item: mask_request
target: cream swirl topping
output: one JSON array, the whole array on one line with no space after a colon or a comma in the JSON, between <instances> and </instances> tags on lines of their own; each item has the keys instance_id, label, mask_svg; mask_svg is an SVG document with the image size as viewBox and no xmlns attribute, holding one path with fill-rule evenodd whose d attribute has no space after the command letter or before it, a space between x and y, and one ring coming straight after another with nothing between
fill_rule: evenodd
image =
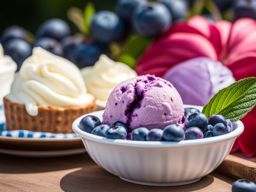
<instances>
[{"instance_id":1,"label":"cream swirl topping","mask_svg":"<svg viewBox=\"0 0 256 192\"><path fill-rule=\"evenodd\" d=\"M10 100L16 102L25 104L26 109L28 113L32 116L36 116L38 113L38 105L54 106L65 107L74 106L85 105L93 101L93 96L87 93L81 74L79 70L74 64L63 58L56 56L41 48L34 48L32 56L25 60L12 86L10 95L8 96Z\"/></svg>"},{"instance_id":2,"label":"cream swirl topping","mask_svg":"<svg viewBox=\"0 0 256 192\"><path fill-rule=\"evenodd\" d=\"M105 55L101 55L99 59L95 64L93 67L87 67L81 70L86 85L89 93L90 93L96 97L97 101L97 105L103 107L104 107L109 96L112 90L120 83L128 79L133 78L137 76L136 72L130 68L130 67L123 63L117 62L115 62L109 58Z\"/></svg>"},{"instance_id":3,"label":"cream swirl topping","mask_svg":"<svg viewBox=\"0 0 256 192\"><path fill-rule=\"evenodd\" d=\"M0 74L7 72L11 73L9 72L14 73L16 71L17 67L16 63L12 60L12 58L6 55L4 55L4 53L2 45L0 43Z\"/></svg>"}]
</instances>

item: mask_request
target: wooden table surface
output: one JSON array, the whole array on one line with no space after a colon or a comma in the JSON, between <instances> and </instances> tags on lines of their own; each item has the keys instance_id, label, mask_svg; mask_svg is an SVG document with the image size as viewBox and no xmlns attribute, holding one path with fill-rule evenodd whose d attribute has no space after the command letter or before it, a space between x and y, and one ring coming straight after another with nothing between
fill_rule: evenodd
<instances>
[{"instance_id":1,"label":"wooden table surface","mask_svg":"<svg viewBox=\"0 0 256 192\"><path fill-rule=\"evenodd\" d=\"M99 167L93 162L87 154L79 155L74 156L43 159L24 158L5 155L0 155L0 192L35 192L39 191L46 192L64 191L85 192L96 192L100 191L107 192L152 192L190 192L194 191L203 192L231 192L231 187L232 179L220 175L216 173L206 176L199 182L185 186L179 187L152 187L133 184L123 181L117 177L110 174Z\"/></svg>"}]
</instances>

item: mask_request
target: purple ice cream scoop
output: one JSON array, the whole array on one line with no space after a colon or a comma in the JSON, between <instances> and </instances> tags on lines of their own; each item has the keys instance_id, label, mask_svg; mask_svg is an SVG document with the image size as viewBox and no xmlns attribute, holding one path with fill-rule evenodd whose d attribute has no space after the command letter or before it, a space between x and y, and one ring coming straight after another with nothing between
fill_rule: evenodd
<instances>
[{"instance_id":1,"label":"purple ice cream scoop","mask_svg":"<svg viewBox=\"0 0 256 192\"><path fill-rule=\"evenodd\" d=\"M140 127L145 127L149 129L156 128L161 128L163 129L166 125L179 123L182 121L184 114L183 102L179 94L173 85L169 82L161 78L149 75L144 76L140 76L136 78L126 81L118 85L112 92L107 102L105 110L103 116L103 123L111 124L117 121L121 121L127 123L130 129L134 129Z\"/></svg>"},{"instance_id":2,"label":"purple ice cream scoop","mask_svg":"<svg viewBox=\"0 0 256 192\"><path fill-rule=\"evenodd\" d=\"M221 63L217 61L208 58L202 57L192 59L181 63L172 68L165 74L163 78L167 80L173 84L176 88L181 96L184 103L185 104L203 105L207 103L218 91L232 84L235 80L233 76L231 71Z\"/></svg>"}]
</instances>

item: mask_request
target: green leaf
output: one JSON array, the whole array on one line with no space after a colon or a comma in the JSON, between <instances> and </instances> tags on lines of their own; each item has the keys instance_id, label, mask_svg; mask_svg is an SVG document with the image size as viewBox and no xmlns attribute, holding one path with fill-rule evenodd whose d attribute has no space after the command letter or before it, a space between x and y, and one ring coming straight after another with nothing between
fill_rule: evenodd
<instances>
[{"instance_id":1,"label":"green leaf","mask_svg":"<svg viewBox=\"0 0 256 192\"><path fill-rule=\"evenodd\" d=\"M202 13L205 6L205 0L196 0L194 3L194 4L189 14L189 18L190 17L197 15L200 15Z\"/></svg>"},{"instance_id":2,"label":"green leaf","mask_svg":"<svg viewBox=\"0 0 256 192\"><path fill-rule=\"evenodd\" d=\"M124 61L128 62L129 66L134 67L135 67L136 61L138 58L144 51L152 41L152 38L145 37L138 35L131 35L124 44L123 47L123 49L120 56L118 57L118 61L124 62Z\"/></svg>"},{"instance_id":3,"label":"green leaf","mask_svg":"<svg viewBox=\"0 0 256 192\"><path fill-rule=\"evenodd\" d=\"M118 61L126 64L132 68L135 68L136 60L132 57L130 55L124 54L122 55L118 58Z\"/></svg>"},{"instance_id":4,"label":"green leaf","mask_svg":"<svg viewBox=\"0 0 256 192\"><path fill-rule=\"evenodd\" d=\"M235 121L241 119L256 106L256 78L254 77L249 77L251 78L246 78L236 82L228 87L221 90L210 100L208 104L204 106L203 111L204 114L208 117L209 117L215 114L220 114L224 116L226 118L232 120L230 121Z\"/></svg>"},{"instance_id":5,"label":"green leaf","mask_svg":"<svg viewBox=\"0 0 256 192\"><path fill-rule=\"evenodd\" d=\"M89 35L90 31L90 29L91 21L95 13L95 8L92 3L88 3L85 8L84 11L84 33L88 35Z\"/></svg>"}]
</instances>

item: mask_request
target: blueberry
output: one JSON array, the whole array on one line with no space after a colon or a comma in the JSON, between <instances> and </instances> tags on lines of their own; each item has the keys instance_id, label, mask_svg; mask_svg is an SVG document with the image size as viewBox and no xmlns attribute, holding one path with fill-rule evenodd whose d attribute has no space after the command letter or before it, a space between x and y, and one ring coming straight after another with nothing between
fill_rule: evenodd
<instances>
[{"instance_id":1,"label":"blueberry","mask_svg":"<svg viewBox=\"0 0 256 192\"><path fill-rule=\"evenodd\" d=\"M194 113L200 113L200 110L196 108L190 107L186 107L188 108L184 108L184 112L185 116L186 117L191 114Z\"/></svg>"},{"instance_id":2,"label":"blueberry","mask_svg":"<svg viewBox=\"0 0 256 192\"><path fill-rule=\"evenodd\" d=\"M37 32L37 37L39 38L43 37L47 37L52 38L58 41L60 41L66 37L70 35L70 29L67 23L64 21L60 19L50 19L42 24L39 28Z\"/></svg>"},{"instance_id":3,"label":"blueberry","mask_svg":"<svg viewBox=\"0 0 256 192\"><path fill-rule=\"evenodd\" d=\"M127 21L129 21L135 10L139 7L143 5L146 5L146 0L118 0L117 4L116 11L119 17Z\"/></svg>"},{"instance_id":4,"label":"blueberry","mask_svg":"<svg viewBox=\"0 0 256 192\"><path fill-rule=\"evenodd\" d=\"M218 8L221 12L225 11L231 8L234 2L234 0L214 0L214 1L216 4Z\"/></svg>"},{"instance_id":5,"label":"blueberry","mask_svg":"<svg viewBox=\"0 0 256 192\"><path fill-rule=\"evenodd\" d=\"M163 130L159 129L152 129L148 132L146 140L149 141L161 141L162 139L163 134Z\"/></svg>"},{"instance_id":6,"label":"blueberry","mask_svg":"<svg viewBox=\"0 0 256 192\"><path fill-rule=\"evenodd\" d=\"M12 39L5 44L4 49L5 54L10 56L17 64L18 66L18 70L19 70L24 60L30 56L31 56L32 52L32 49L30 44L23 40L19 39Z\"/></svg>"},{"instance_id":7,"label":"blueberry","mask_svg":"<svg viewBox=\"0 0 256 192\"><path fill-rule=\"evenodd\" d=\"M245 179L240 179L236 181L232 184L232 192L256 192L256 183L253 182Z\"/></svg>"},{"instance_id":8,"label":"blueberry","mask_svg":"<svg viewBox=\"0 0 256 192\"><path fill-rule=\"evenodd\" d=\"M228 132L230 132L234 130L235 128L233 123L228 119L226 120L227 124Z\"/></svg>"},{"instance_id":9,"label":"blueberry","mask_svg":"<svg viewBox=\"0 0 256 192\"><path fill-rule=\"evenodd\" d=\"M124 37L125 33L125 25L123 21L114 13L109 11L101 11L97 13L96 13L93 18L91 24L90 30L91 30L92 37L97 41L103 43L110 43L112 42L121 40Z\"/></svg>"},{"instance_id":10,"label":"blueberry","mask_svg":"<svg viewBox=\"0 0 256 192\"><path fill-rule=\"evenodd\" d=\"M63 55L63 51L62 47L60 43L54 39L48 38L45 37L45 38L38 39L34 44L33 46L36 47L40 47L56 55L61 56Z\"/></svg>"},{"instance_id":11,"label":"blueberry","mask_svg":"<svg viewBox=\"0 0 256 192\"><path fill-rule=\"evenodd\" d=\"M110 127L110 126L106 124L102 124L97 126L91 131L91 135L92 134L99 136L106 137L106 132Z\"/></svg>"},{"instance_id":12,"label":"blueberry","mask_svg":"<svg viewBox=\"0 0 256 192\"><path fill-rule=\"evenodd\" d=\"M172 17L174 22L182 20L186 18L188 10L187 4L185 0L160 0L160 3L164 4L166 6L170 13Z\"/></svg>"},{"instance_id":13,"label":"blueberry","mask_svg":"<svg viewBox=\"0 0 256 192\"><path fill-rule=\"evenodd\" d=\"M3 32L1 39L1 42L3 45L9 41L10 40L16 39L20 39L28 42L29 41L29 37L28 33L24 28L17 26L12 26L8 28Z\"/></svg>"},{"instance_id":14,"label":"blueberry","mask_svg":"<svg viewBox=\"0 0 256 192\"><path fill-rule=\"evenodd\" d=\"M207 117L202 113L193 113L189 115L188 116L185 120L185 124L186 128L193 127L199 127L203 132L207 129L208 121Z\"/></svg>"},{"instance_id":15,"label":"blueberry","mask_svg":"<svg viewBox=\"0 0 256 192\"><path fill-rule=\"evenodd\" d=\"M92 130L96 127L100 125L101 123L100 119L97 117L92 115L88 115L88 116L83 117L79 123L78 127L82 130L86 132L91 133Z\"/></svg>"},{"instance_id":16,"label":"blueberry","mask_svg":"<svg viewBox=\"0 0 256 192\"><path fill-rule=\"evenodd\" d=\"M113 126L109 128L106 132L106 137L110 139L126 139L127 135L127 130L122 126Z\"/></svg>"},{"instance_id":17,"label":"blueberry","mask_svg":"<svg viewBox=\"0 0 256 192\"><path fill-rule=\"evenodd\" d=\"M254 19L256 19L256 0L237 0L233 8L233 14L234 20L235 20L246 17Z\"/></svg>"},{"instance_id":18,"label":"blueberry","mask_svg":"<svg viewBox=\"0 0 256 192\"><path fill-rule=\"evenodd\" d=\"M121 126L127 129L128 129L128 125L127 124L120 121L117 121L113 123L113 126Z\"/></svg>"},{"instance_id":19,"label":"blueberry","mask_svg":"<svg viewBox=\"0 0 256 192\"><path fill-rule=\"evenodd\" d=\"M229 131L227 127L228 126L226 126L222 123L218 123L216 124L215 124L213 128L213 132L214 136L218 136L223 135L228 133Z\"/></svg>"},{"instance_id":20,"label":"blueberry","mask_svg":"<svg viewBox=\"0 0 256 192\"><path fill-rule=\"evenodd\" d=\"M207 131L204 133L204 138L207 138L214 137L213 131L209 131L211 130Z\"/></svg>"},{"instance_id":21,"label":"blueberry","mask_svg":"<svg viewBox=\"0 0 256 192\"><path fill-rule=\"evenodd\" d=\"M93 66L95 63L99 58L102 53L104 53L104 49L98 44L94 43L90 43L86 44L87 43L82 43L78 45L77 45L74 50L74 63L80 68L88 67L89 66Z\"/></svg>"},{"instance_id":22,"label":"blueberry","mask_svg":"<svg viewBox=\"0 0 256 192\"><path fill-rule=\"evenodd\" d=\"M210 124L214 126L214 125L218 123L222 123L226 126L227 126L227 122L225 118L221 115L214 115L210 117L208 121L209 123Z\"/></svg>"},{"instance_id":23,"label":"blueberry","mask_svg":"<svg viewBox=\"0 0 256 192\"><path fill-rule=\"evenodd\" d=\"M77 45L78 46L82 41L82 39L78 37L72 36L68 36L70 37L67 37L61 41L61 43L63 50L63 56L67 59L68 59L73 62L75 62L74 55L74 51Z\"/></svg>"},{"instance_id":24,"label":"blueberry","mask_svg":"<svg viewBox=\"0 0 256 192\"><path fill-rule=\"evenodd\" d=\"M131 136L131 140L144 141L148 140L147 139L147 136L149 132L150 131L146 128L142 127L141 128L137 128L132 131Z\"/></svg>"},{"instance_id":25,"label":"blueberry","mask_svg":"<svg viewBox=\"0 0 256 192\"><path fill-rule=\"evenodd\" d=\"M138 8L133 15L133 25L137 33L144 36L155 36L160 34L168 29L172 21L171 16L168 10L163 4L157 3L151 3L146 5L145 5Z\"/></svg>"},{"instance_id":26,"label":"blueberry","mask_svg":"<svg viewBox=\"0 0 256 192\"><path fill-rule=\"evenodd\" d=\"M163 133L163 140L166 141L173 141L177 142L181 141L185 139L185 134L184 130L181 126L173 124L171 125L169 125L164 128Z\"/></svg>"},{"instance_id":27,"label":"blueberry","mask_svg":"<svg viewBox=\"0 0 256 192\"><path fill-rule=\"evenodd\" d=\"M204 135L200 128L196 127L191 127L185 130L185 139L188 140L200 139L204 137Z\"/></svg>"}]
</instances>

